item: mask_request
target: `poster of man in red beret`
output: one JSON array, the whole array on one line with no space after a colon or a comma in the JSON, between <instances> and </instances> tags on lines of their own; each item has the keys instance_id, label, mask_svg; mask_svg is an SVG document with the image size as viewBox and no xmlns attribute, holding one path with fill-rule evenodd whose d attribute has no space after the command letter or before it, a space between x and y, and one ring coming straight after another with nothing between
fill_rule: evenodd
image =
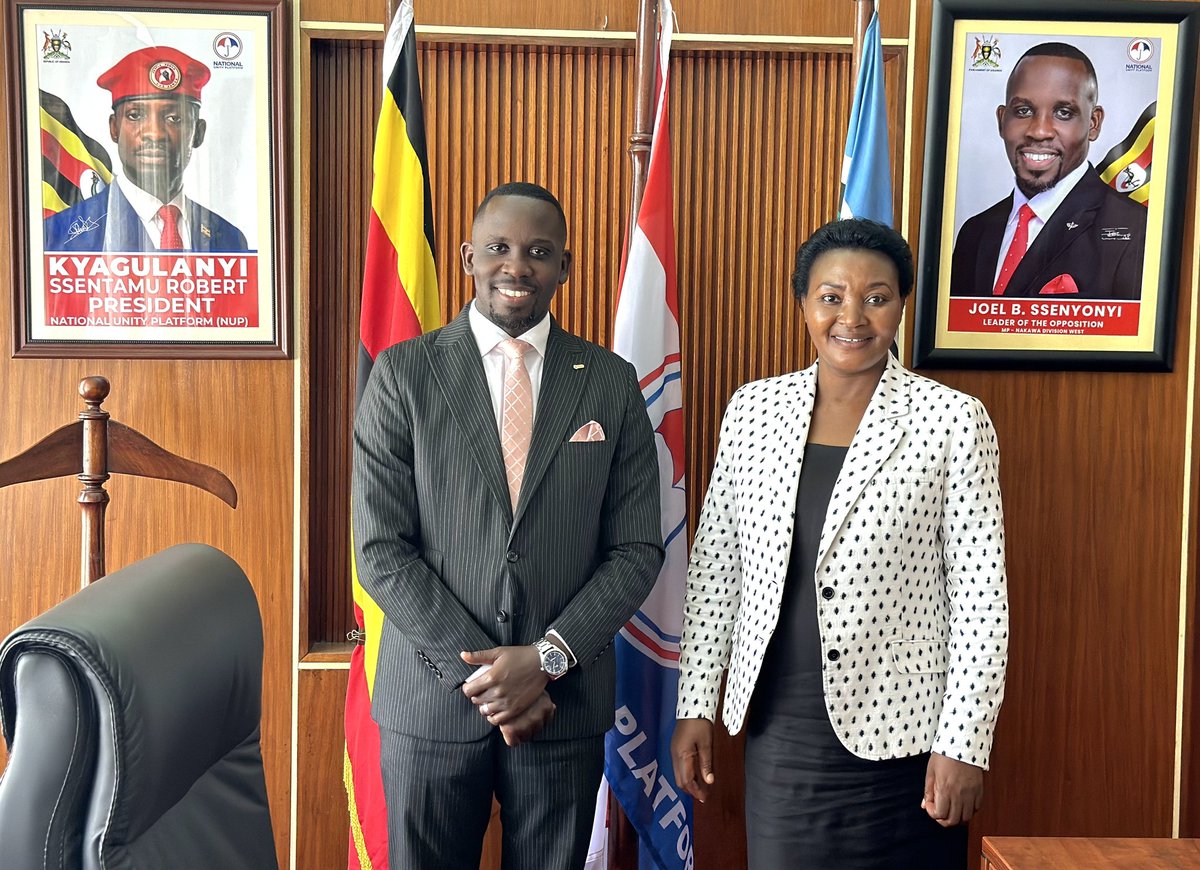
<instances>
[{"instance_id":1,"label":"poster of man in red beret","mask_svg":"<svg viewBox=\"0 0 1200 870\"><path fill-rule=\"evenodd\" d=\"M23 10L21 24L30 266L26 316L29 341L69 342L278 344L273 230L273 173L268 30L266 17L49 8Z\"/></svg>"}]
</instances>

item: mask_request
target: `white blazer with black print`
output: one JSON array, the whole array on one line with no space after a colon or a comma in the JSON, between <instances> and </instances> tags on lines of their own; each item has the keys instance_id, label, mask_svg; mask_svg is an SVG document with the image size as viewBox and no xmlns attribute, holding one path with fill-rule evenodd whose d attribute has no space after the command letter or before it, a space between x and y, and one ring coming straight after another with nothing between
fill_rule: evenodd
<instances>
[{"instance_id":1,"label":"white blazer with black print","mask_svg":"<svg viewBox=\"0 0 1200 870\"><path fill-rule=\"evenodd\" d=\"M979 400L907 371L891 356L848 450L828 506L815 571L826 706L835 732L849 751L870 760L908 756L930 750L986 769L1003 692L1008 642L1007 594L997 439L989 417ZM722 719L731 734L741 729L770 638L776 626L790 555L798 484L815 397L817 365L803 371L746 384L734 394L724 416L716 461L697 529L687 577L677 717L715 719L722 671L729 669Z\"/></svg>"}]
</instances>

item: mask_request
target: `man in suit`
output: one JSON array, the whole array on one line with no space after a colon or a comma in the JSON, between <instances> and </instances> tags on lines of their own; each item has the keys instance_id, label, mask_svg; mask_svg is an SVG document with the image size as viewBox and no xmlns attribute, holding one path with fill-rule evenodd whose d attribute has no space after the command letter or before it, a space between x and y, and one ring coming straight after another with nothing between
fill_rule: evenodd
<instances>
[{"instance_id":1,"label":"man in suit","mask_svg":"<svg viewBox=\"0 0 1200 870\"><path fill-rule=\"evenodd\" d=\"M246 236L236 227L183 194L183 175L194 150L204 142L207 123L199 117L201 91L212 75L206 65L173 48L154 46L132 52L99 77L96 84L112 93L109 133L117 148L122 171L105 190L45 220L45 250L88 252L177 250L207 252L247 251Z\"/></svg>"},{"instance_id":2,"label":"man in suit","mask_svg":"<svg viewBox=\"0 0 1200 870\"><path fill-rule=\"evenodd\" d=\"M551 298L570 272L565 216L553 194L533 184L513 183L492 190L480 205L461 255L464 269L475 281L475 298L449 326L384 350L374 365L355 424L353 514L359 579L386 616L372 701L380 736L392 866L425 870L477 868L494 794L500 804L505 868L536 870L583 867L603 761L603 734L614 724L614 637L650 591L663 559L654 438L633 368L614 354L563 331L548 313Z\"/></svg>"},{"instance_id":3,"label":"man in suit","mask_svg":"<svg viewBox=\"0 0 1200 870\"><path fill-rule=\"evenodd\" d=\"M958 235L953 255L950 292L952 296L1042 296L1048 298L1140 299L1146 228L1146 208L1107 186L1087 160L1089 144L1099 136L1105 112L1098 102L1097 78L1091 60L1077 48L1063 43L1046 43L1030 48L1015 65L1007 83L1006 102L996 109L999 132L1015 176L1015 189L1008 197L965 222Z\"/></svg>"}]
</instances>

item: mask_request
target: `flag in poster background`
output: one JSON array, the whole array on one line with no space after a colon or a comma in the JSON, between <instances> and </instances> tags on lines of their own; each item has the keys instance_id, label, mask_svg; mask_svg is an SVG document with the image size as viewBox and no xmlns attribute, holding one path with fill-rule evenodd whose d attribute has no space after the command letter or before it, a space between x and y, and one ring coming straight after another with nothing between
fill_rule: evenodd
<instances>
[{"instance_id":1,"label":"flag in poster background","mask_svg":"<svg viewBox=\"0 0 1200 870\"><path fill-rule=\"evenodd\" d=\"M65 101L44 90L39 90L40 139L41 143L43 219L69 208L98 193L113 180L112 162L105 148L84 133Z\"/></svg>"},{"instance_id":2,"label":"flag in poster background","mask_svg":"<svg viewBox=\"0 0 1200 870\"><path fill-rule=\"evenodd\" d=\"M669 0L660 0L658 12L657 88L654 132L644 193L630 233L615 316L613 349L635 366L655 436L659 462L662 527L667 556L653 591L616 639L617 671L616 725L606 736L605 779L638 833L641 868L692 868L692 799L675 788L669 743L674 724L682 606L687 561L683 407L668 104L668 65L674 15Z\"/></svg>"},{"instance_id":3,"label":"flag in poster background","mask_svg":"<svg viewBox=\"0 0 1200 870\"><path fill-rule=\"evenodd\" d=\"M384 87L374 155L374 176L364 273L356 395L360 400L376 356L387 347L437 327L440 321L428 164L411 0L402 0L386 34L383 65ZM346 703L344 776L350 819L348 870L388 870L387 821L380 769L379 731L369 714L384 614L361 586L352 563L354 608L362 643L356 646L352 655Z\"/></svg>"},{"instance_id":4,"label":"flag in poster background","mask_svg":"<svg viewBox=\"0 0 1200 870\"><path fill-rule=\"evenodd\" d=\"M864 34L857 80L849 123L842 169L842 199L838 216L844 219L854 217L871 219L889 226L893 226L893 206L882 51L878 14L874 13Z\"/></svg>"},{"instance_id":5,"label":"flag in poster background","mask_svg":"<svg viewBox=\"0 0 1200 870\"><path fill-rule=\"evenodd\" d=\"M1157 101L1149 104L1134 124L1126 138L1109 150L1098 166L1098 171L1102 180L1137 203L1148 206L1149 198Z\"/></svg>"}]
</instances>

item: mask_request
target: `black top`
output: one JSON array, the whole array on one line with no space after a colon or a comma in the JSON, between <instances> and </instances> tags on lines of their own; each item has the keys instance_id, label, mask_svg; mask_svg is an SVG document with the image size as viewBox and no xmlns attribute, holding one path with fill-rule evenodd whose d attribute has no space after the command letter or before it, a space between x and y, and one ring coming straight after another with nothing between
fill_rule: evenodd
<instances>
[{"instance_id":1,"label":"black top","mask_svg":"<svg viewBox=\"0 0 1200 870\"><path fill-rule=\"evenodd\" d=\"M752 708L754 718L770 715L775 701L783 701L789 683L796 677L819 680L823 662L817 615L817 593L814 576L821 535L830 499L848 448L812 443L806 445L799 482L790 561L782 597L780 615L763 663L754 694Z\"/></svg>"}]
</instances>

